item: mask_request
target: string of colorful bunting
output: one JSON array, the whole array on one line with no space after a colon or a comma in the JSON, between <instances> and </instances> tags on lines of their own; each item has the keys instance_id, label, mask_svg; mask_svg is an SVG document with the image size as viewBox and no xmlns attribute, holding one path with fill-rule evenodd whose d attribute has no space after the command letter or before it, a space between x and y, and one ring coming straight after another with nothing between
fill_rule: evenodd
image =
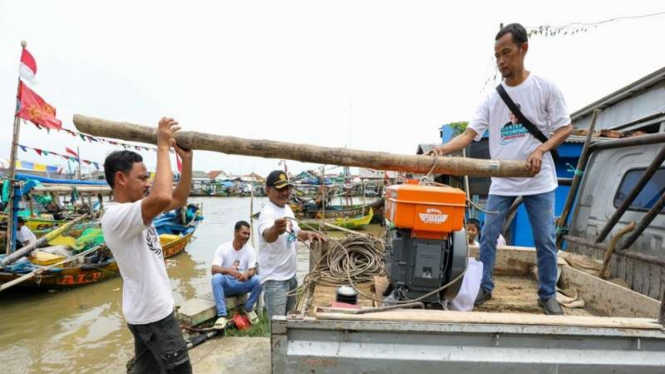
<instances>
[{"instance_id":1,"label":"string of colorful bunting","mask_svg":"<svg viewBox=\"0 0 665 374\"><path fill-rule=\"evenodd\" d=\"M95 137L87 134L76 131L71 130L64 128L60 129L56 131L64 131L71 135L75 137L79 137L84 141L92 143L102 143L109 144L115 146L120 146L126 149L131 149L139 151L152 151L156 152L157 148L155 147L141 146L118 141ZM50 129L34 124L38 129L50 131Z\"/></svg>"},{"instance_id":2,"label":"string of colorful bunting","mask_svg":"<svg viewBox=\"0 0 665 374\"><path fill-rule=\"evenodd\" d=\"M28 152L28 150L32 150L36 152L40 156L47 156L52 155L61 157L69 161L80 162L78 158L73 156L62 154L55 152L31 147L19 144L19 146L23 152ZM81 159L80 161L87 165L93 165L98 171L100 168L98 162L86 160Z\"/></svg>"}]
</instances>

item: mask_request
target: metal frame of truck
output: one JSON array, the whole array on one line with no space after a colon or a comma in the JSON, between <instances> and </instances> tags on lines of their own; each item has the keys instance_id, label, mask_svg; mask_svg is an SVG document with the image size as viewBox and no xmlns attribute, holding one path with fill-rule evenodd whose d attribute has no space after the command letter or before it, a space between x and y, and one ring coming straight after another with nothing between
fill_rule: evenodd
<instances>
[{"instance_id":1,"label":"metal frame of truck","mask_svg":"<svg viewBox=\"0 0 665 374\"><path fill-rule=\"evenodd\" d=\"M580 294L590 308L607 317L593 317L579 319L575 316L550 316L527 314L506 316L501 313L482 313L440 312L441 321L419 321L415 312L401 311L403 318L372 320L372 316L319 318L298 316L276 317L272 320L271 350L273 374L314 373L426 373L434 372L467 373L659 373L665 373L665 333L656 320L660 312L660 302L633 291L593 276L563 264L561 274L562 280L580 286ZM513 247L501 249L498 253L496 270L527 274L535 262L535 250Z\"/></svg>"}]
</instances>

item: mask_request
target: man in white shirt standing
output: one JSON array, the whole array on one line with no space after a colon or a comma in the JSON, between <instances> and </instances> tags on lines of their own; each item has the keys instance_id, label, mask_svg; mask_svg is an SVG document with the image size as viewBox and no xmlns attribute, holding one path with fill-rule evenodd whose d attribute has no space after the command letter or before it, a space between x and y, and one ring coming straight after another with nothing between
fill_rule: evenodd
<instances>
[{"instance_id":1,"label":"man in white shirt standing","mask_svg":"<svg viewBox=\"0 0 665 374\"><path fill-rule=\"evenodd\" d=\"M192 373L186 344L179 326L173 315L174 300L165 266L162 248L152 220L159 214L184 206L191 189L193 151L180 149L172 135L181 128L172 118L161 118L157 130L157 165L153 183L150 189L149 174L139 154L126 150L113 152L106 157L104 165L106 179L113 192L114 202L107 204L101 223L105 241L117 262L123 281L123 314L134 337L135 347L135 373ZM172 146L183 161L182 177L174 191L169 151Z\"/></svg>"},{"instance_id":2,"label":"man in white shirt standing","mask_svg":"<svg viewBox=\"0 0 665 374\"><path fill-rule=\"evenodd\" d=\"M458 151L468 146L474 139L479 141L485 131L489 131L490 154L493 160L526 160L526 165L535 176L531 178L492 178L486 210L499 213L487 215L480 242L480 259L483 263L483 277L480 290L476 300L477 306L492 298L493 285L492 274L496 256L496 245L502 225L512 203L518 196L522 196L532 228L535 241L539 279L539 304L546 314L564 314L556 299L557 264L554 217L554 199L557 182L555 167L551 152L571 134L572 126L563 95L554 83L533 74L524 68L524 59L529 47L526 29L521 24L510 24L501 29L495 39L495 55L498 67L504 79L501 85L523 115L530 122L544 135L541 141L517 117L509 108L497 91L490 93L480 105L464 133L435 149L436 154L443 155Z\"/></svg>"},{"instance_id":3,"label":"man in white shirt standing","mask_svg":"<svg viewBox=\"0 0 665 374\"><path fill-rule=\"evenodd\" d=\"M251 293L244 304L244 311L252 325L260 320L253 309L262 291L262 287L259 275L256 274L256 251L248 242L251 234L249 222L239 220L234 226L234 240L223 244L218 247L215 253L211 269L213 294L216 302L217 318L214 328L220 330L225 328L228 322L226 308L225 297Z\"/></svg>"},{"instance_id":4,"label":"man in white shirt standing","mask_svg":"<svg viewBox=\"0 0 665 374\"><path fill-rule=\"evenodd\" d=\"M325 237L317 233L304 230L301 230L288 203L291 193L292 186L286 174L280 170L276 170L270 173L266 181L266 192L269 199L259 216L258 230L259 236L259 264L265 297L265 302L270 319L276 315L285 315L294 308L296 300L295 291L297 287L296 271L297 267L297 240L320 240L325 241Z\"/></svg>"}]
</instances>

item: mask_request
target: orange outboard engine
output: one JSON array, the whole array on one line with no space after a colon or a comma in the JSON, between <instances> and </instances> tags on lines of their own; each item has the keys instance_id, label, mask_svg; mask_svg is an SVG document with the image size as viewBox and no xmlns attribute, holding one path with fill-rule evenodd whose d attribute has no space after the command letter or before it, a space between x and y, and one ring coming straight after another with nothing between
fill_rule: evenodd
<instances>
[{"instance_id":1,"label":"orange outboard engine","mask_svg":"<svg viewBox=\"0 0 665 374\"><path fill-rule=\"evenodd\" d=\"M456 297L462 282L462 276L467 264L468 248L464 226L464 217L466 205L466 194L457 188L406 184L388 187L385 200L385 217L388 222L389 230L386 239L385 259L393 291L398 299L409 300L420 298L422 302L435 303ZM454 280L456 281L440 292L435 291Z\"/></svg>"}]
</instances>

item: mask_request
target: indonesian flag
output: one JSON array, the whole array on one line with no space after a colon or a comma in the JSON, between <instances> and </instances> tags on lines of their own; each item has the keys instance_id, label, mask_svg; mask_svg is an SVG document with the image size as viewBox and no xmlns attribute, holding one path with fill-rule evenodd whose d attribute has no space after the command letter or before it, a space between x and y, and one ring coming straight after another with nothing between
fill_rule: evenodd
<instances>
[{"instance_id":1,"label":"indonesian flag","mask_svg":"<svg viewBox=\"0 0 665 374\"><path fill-rule=\"evenodd\" d=\"M20 77L24 79L33 84L37 83L36 82L35 78L37 71L37 67L36 62L32 55L31 55L27 49L23 48L20 63L20 67L19 71Z\"/></svg>"},{"instance_id":2,"label":"indonesian flag","mask_svg":"<svg viewBox=\"0 0 665 374\"><path fill-rule=\"evenodd\" d=\"M180 158L176 152L175 159L176 157L176 163L177 169L179 173L182 173L182 162Z\"/></svg>"},{"instance_id":3,"label":"indonesian flag","mask_svg":"<svg viewBox=\"0 0 665 374\"><path fill-rule=\"evenodd\" d=\"M56 118L56 109L52 106L44 101L42 98L29 88L22 82L19 82L19 95L18 95L20 106L17 116L24 119L32 122L37 125L47 127L47 128L60 130L63 127L61 121Z\"/></svg>"},{"instance_id":4,"label":"indonesian flag","mask_svg":"<svg viewBox=\"0 0 665 374\"><path fill-rule=\"evenodd\" d=\"M78 157L78 154L74 151L71 149L67 147L64 149L66 149L66 153L69 154L74 155L72 156Z\"/></svg>"}]
</instances>

